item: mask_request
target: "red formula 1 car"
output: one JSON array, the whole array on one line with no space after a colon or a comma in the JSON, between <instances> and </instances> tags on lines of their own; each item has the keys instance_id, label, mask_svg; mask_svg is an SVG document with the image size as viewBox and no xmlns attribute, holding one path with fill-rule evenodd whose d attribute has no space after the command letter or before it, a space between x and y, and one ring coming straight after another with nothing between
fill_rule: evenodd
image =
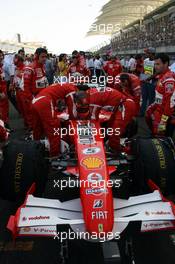
<instances>
[{"instance_id":1,"label":"red formula 1 car","mask_svg":"<svg viewBox=\"0 0 175 264\"><path fill-rule=\"evenodd\" d=\"M60 237L64 229L67 224L75 234L77 239L82 238L94 242L118 239L130 222L141 222L141 232L151 231L174 228L175 212L175 204L163 196L160 190L160 187L166 195L173 193L174 188L173 184L175 180L170 175L168 170L175 167L173 145L170 139L144 139L140 138L125 142L124 152L118 157L111 153L105 151L104 140L100 133L100 124L96 121L70 121L70 127L74 132L73 139L74 141L72 149L64 143L64 151L61 158L52 160L52 165L56 171L50 183L51 192L44 198L35 193L36 184L33 184L29 191L23 204L20 206L15 215L10 217L7 227L11 230L14 236L47 236ZM150 155L155 155L149 160L149 164L143 164ZM156 170L149 169L150 162L153 162ZM144 173L141 171L144 167ZM142 158L140 155L142 150Z\"/></svg>"},{"instance_id":2,"label":"red formula 1 car","mask_svg":"<svg viewBox=\"0 0 175 264\"><path fill-rule=\"evenodd\" d=\"M39 143L33 142L10 144L4 149L4 162L1 170L0 193L3 198L17 199L23 198L29 186L31 186L22 204L14 215L10 217L7 228L12 231L14 237L19 236L51 236L61 239L65 227L69 226L69 231L65 231L70 235L70 230L75 234L77 239L84 239L93 242L115 240L120 241L123 231L127 229L129 223L140 223L140 231L143 232L175 228L175 204L166 197L175 193L175 187L174 171L175 167L174 146L170 138L136 138L123 140L123 152L117 155L106 150L104 134L101 134L101 127L99 121L68 121L72 132L72 144L68 144L62 141L62 155L51 162L52 172L55 171L50 178L46 167L43 149ZM11 151L15 159L9 170L7 166ZM133 257L127 256L128 262L124 263L131 263ZM7 183L5 179L9 178Z\"/></svg>"}]
</instances>

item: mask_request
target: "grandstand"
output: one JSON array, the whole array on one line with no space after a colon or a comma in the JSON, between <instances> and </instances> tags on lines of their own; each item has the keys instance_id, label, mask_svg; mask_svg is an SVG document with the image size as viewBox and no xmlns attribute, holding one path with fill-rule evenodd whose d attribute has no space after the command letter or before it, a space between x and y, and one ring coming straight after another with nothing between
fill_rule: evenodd
<instances>
[{"instance_id":1,"label":"grandstand","mask_svg":"<svg viewBox=\"0 0 175 264\"><path fill-rule=\"evenodd\" d=\"M110 46L111 46L113 53L116 53L120 55L143 53L143 49L146 47L155 47L157 52L165 52L171 54L175 52L175 1L171 0L166 3L143 17L143 19L139 19L123 28L119 32L113 33ZM101 48L98 52L103 54L109 49L109 45Z\"/></svg>"},{"instance_id":2,"label":"grandstand","mask_svg":"<svg viewBox=\"0 0 175 264\"><path fill-rule=\"evenodd\" d=\"M33 54L37 48L43 46L43 42L25 42L11 41L7 41L9 40L4 41L0 40L0 50L2 50L6 53L13 53L18 51L19 49L24 48L26 53L31 54Z\"/></svg>"}]
</instances>

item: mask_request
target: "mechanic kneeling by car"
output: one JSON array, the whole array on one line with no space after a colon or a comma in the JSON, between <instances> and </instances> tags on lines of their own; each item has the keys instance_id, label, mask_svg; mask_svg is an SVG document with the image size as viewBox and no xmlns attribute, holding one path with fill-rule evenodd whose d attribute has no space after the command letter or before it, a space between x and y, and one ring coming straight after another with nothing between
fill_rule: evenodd
<instances>
[{"instance_id":1,"label":"mechanic kneeling by car","mask_svg":"<svg viewBox=\"0 0 175 264\"><path fill-rule=\"evenodd\" d=\"M140 111L140 107L141 89L141 84L140 80L135 74L125 73L121 73L121 74L117 76L115 82L115 86L114 88L121 92L128 97L134 101L136 105L137 109L137 113L138 115Z\"/></svg>"},{"instance_id":2,"label":"mechanic kneeling by car","mask_svg":"<svg viewBox=\"0 0 175 264\"><path fill-rule=\"evenodd\" d=\"M32 120L33 136L34 140L39 140L43 138L43 136L48 138L49 143L50 157L58 156L60 151L60 133L54 132L59 130L61 126L60 121L58 117L58 105L61 100L65 100L67 106L73 107L73 95L76 91L76 87L72 84L67 83L62 85L58 84L54 84L48 87L42 91L33 99L31 108L32 112Z\"/></svg>"},{"instance_id":3,"label":"mechanic kneeling by car","mask_svg":"<svg viewBox=\"0 0 175 264\"><path fill-rule=\"evenodd\" d=\"M40 140L42 136L46 136L50 145L50 157L58 156L60 151L60 133L54 133L54 128L59 129L61 125L57 115L58 115L57 107L60 100L65 100L68 108L69 117L70 121L74 119L85 120L93 119L98 120L101 109L111 109L113 112L107 126L114 132L109 138L109 144L110 148L116 151L120 151L120 138L124 133L127 126L137 114L135 102L118 91L111 88L106 88L101 92L95 89L86 89L87 85L75 85L66 83L62 85L58 84L55 84L40 92L39 95L34 98L32 104L33 130L33 134L34 140ZM84 91L80 89L84 89L87 91Z\"/></svg>"},{"instance_id":4,"label":"mechanic kneeling by car","mask_svg":"<svg viewBox=\"0 0 175 264\"><path fill-rule=\"evenodd\" d=\"M117 153L121 151L120 144L120 139L124 134L128 125L132 122L133 118L137 115L137 109L136 105L134 101L118 91L112 88L107 87L101 91L98 91L94 89L90 89L86 91L79 91L75 93L74 97L74 101L76 106L70 114L70 119L75 118L81 120L85 119L88 120L98 120L99 118L100 111L105 109L113 112L106 126L111 129L112 134L108 135L109 140L108 143L111 150Z\"/></svg>"}]
</instances>

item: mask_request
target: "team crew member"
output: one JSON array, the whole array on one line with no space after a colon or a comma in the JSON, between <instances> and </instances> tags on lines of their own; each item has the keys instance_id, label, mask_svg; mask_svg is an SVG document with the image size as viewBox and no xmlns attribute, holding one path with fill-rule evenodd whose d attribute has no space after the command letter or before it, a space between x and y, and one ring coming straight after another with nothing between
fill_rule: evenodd
<instances>
[{"instance_id":1,"label":"team crew member","mask_svg":"<svg viewBox=\"0 0 175 264\"><path fill-rule=\"evenodd\" d=\"M37 94L48 86L48 83L45 72L45 64L47 57L47 50L43 48L38 48L35 53L35 58L33 63L25 67L24 72L23 78L24 86L24 91L26 107L27 115L27 119L26 121L29 128L31 128L31 104L33 97L37 95Z\"/></svg>"},{"instance_id":2,"label":"team crew member","mask_svg":"<svg viewBox=\"0 0 175 264\"><path fill-rule=\"evenodd\" d=\"M77 92L74 96L75 98L75 103L76 107L72 107L74 111L70 112L70 118L83 119L93 119L98 120L101 109L112 109L113 113L108 123L108 128L111 128L113 132L109 137L109 147L116 152L120 152L120 138L124 133L126 131L126 127L131 123L132 119L136 116L137 111L134 101L118 91L111 88L106 88L105 90L100 92L93 90L93 92L89 91L88 92L82 91ZM115 133L118 129L119 133Z\"/></svg>"},{"instance_id":3,"label":"team crew member","mask_svg":"<svg viewBox=\"0 0 175 264\"><path fill-rule=\"evenodd\" d=\"M84 76L90 76L90 71L85 65L81 65L78 58L76 57L78 56L73 56L72 58L73 60L68 69L68 76L71 75L73 75L75 73L79 73Z\"/></svg>"},{"instance_id":4,"label":"team crew member","mask_svg":"<svg viewBox=\"0 0 175 264\"><path fill-rule=\"evenodd\" d=\"M173 72L169 69L169 56L165 54L158 54L155 59L155 69L157 74L159 74L159 78L156 89L156 97L155 101L148 109L146 113L146 120L154 135L165 135L166 130L168 122L172 119L175 112L175 76Z\"/></svg>"},{"instance_id":5,"label":"team crew member","mask_svg":"<svg viewBox=\"0 0 175 264\"><path fill-rule=\"evenodd\" d=\"M140 80L136 75L128 73L123 73L119 75L116 81L115 88L121 92L129 98L133 100L135 102L137 109L137 113L139 114L140 109L140 105L141 89L141 85Z\"/></svg>"},{"instance_id":6,"label":"team crew member","mask_svg":"<svg viewBox=\"0 0 175 264\"><path fill-rule=\"evenodd\" d=\"M4 55L2 51L0 51L0 112L1 118L4 122L7 127L8 125L9 110L9 106L7 92L7 85L5 79L5 74L3 68L3 63Z\"/></svg>"},{"instance_id":7,"label":"team crew member","mask_svg":"<svg viewBox=\"0 0 175 264\"><path fill-rule=\"evenodd\" d=\"M103 67L108 77L108 86L113 88L114 86L116 76L120 74L122 72L122 68L121 64L119 60L117 60L115 56L112 56L110 61Z\"/></svg>"},{"instance_id":8,"label":"team crew member","mask_svg":"<svg viewBox=\"0 0 175 264\"><path fill-rule=\"evenodd\" d=\"M83 51L77 52L79 51L75 50L72 52L72 57L76 57L78 60L80 66L84 67L86 65L85 54Z\"/></svg>"},{"instance_id":9,"label":"team crew member","mask_svg":"<svg viewBox=\"0 0 175 264\"><path fill-rule=\"evenodd\" d=\"M60 148L60 137L59 133L55 133L54 129L57 130L60 128L60 121L57 116L58 115L57 108L59 101L65 99L68 106L72 109L72 94L75 93L75 85L66 83L61 85L59 84L52 85L50 86L46 89L40 92L33 100L31 109L32 107L33 129L33 134L34 140L39 140L43 137L41 136L46 136L49 142L50 146L50 155L51 157L60 155L59 154Z\"/></svg>"}]
</instances>

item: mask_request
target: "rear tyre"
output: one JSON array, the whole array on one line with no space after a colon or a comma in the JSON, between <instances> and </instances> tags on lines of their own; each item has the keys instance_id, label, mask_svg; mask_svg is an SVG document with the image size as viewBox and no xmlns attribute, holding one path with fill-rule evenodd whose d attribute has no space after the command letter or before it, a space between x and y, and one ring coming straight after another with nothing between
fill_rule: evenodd
<instances>
[{"instance_id":1,"label":"rear tyre","mask_svg":"<svg viewBox=\"0 0 175 264\"><path fill-rule=\"evenodd\" d=\"M26 193L34 181L36 184L36 190L35 195L37 196L42 194L47 179L48 169L47 161L45 159L45 150L43 146L39 142L31 141L30 142L24 141L11 141L8 145L4 147L3 152L4 160L1 167L0 172L0 196L3 198L8 200L20 202L24 200Z\"/></svg>"},{"instance_id":2,"label":"rear tyre","mask_svg":"<svg viewBox=\"0 0 175 264\"><path fill-rule=\"evenodd\" d=\"M160 188L164 195L171 195L175 194L175 150L173 142L170 138L138 138L132 141L132 153L134 154L135 158L132 165L133 176L133 187L138 194L140 193L147 192L147 180L150 179L156 183Z\"/></svg>"}]
</instances>

